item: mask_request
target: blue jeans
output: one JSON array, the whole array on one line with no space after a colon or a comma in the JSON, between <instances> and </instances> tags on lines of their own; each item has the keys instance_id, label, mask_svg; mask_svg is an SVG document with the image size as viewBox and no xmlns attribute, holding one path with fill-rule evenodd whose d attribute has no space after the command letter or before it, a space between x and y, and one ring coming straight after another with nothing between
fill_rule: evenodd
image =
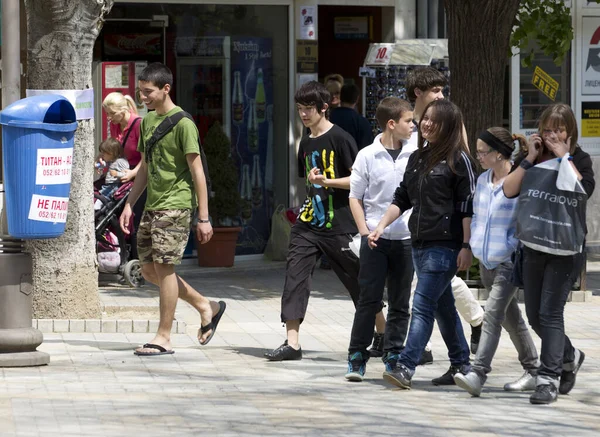
<instances>
[{"instance_id":1,"label":"blue jeans","mask_svg":"<svg viewBox=\"0 0 600 437\"><path fill-rule=\"evenodd\" d=\"M400 355L399 362L414 372L426 345L432 333L434 318L437 322L444 341L448 349L448 355L452 366L469 365L469 349L456 308L450 282L457 270L457 261L458 251L444 247L427 247L425 248L413 248L412 254L414 266L418 280L414 295L411 321L408 336L405 347Z\"/></svg>"}]
</instances>

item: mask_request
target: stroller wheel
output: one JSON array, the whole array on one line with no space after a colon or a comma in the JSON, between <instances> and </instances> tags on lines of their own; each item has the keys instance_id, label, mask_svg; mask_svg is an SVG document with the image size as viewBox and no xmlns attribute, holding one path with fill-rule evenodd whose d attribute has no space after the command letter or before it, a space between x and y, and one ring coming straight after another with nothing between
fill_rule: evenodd
<instances>
[{"instance_id":1,"label":"stroller wheel","mask_svg":"<svg viewBox=\"0 0 600 437\"><path fill-rule=\"evenodd\" d=\"M144 285L145 281L143 277L142 272L141 266L138 259L128 261L124 267L124 271L123 272L125 280L132 286L137 288Z\"/></svg>"}]
</instances>

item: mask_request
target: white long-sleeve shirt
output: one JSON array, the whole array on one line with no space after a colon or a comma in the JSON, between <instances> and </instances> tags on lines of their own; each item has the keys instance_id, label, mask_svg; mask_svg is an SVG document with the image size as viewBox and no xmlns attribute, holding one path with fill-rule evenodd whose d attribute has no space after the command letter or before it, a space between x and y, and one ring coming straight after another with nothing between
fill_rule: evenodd
<instances>
[{"instance_id":1,"label":"white long-sleeve shirt","mask_svg":"<svg viewBox=\"0 0 600 437\"><path fill-rule=\"evenodd\" d=\"M396 189L403 179L409 157L417 148L416 135L412 136L410 140L403 142L402 150L394 161L381 142L381 134L375 138L374 143L359 151L352 168L350 179L350 191L349 198L362 199L366 222L369 231L373 231L381 220L391 203ZM412 210L406 211L395 221L385 229L382 238L393 240L401 240L410 238L410 232L407 224Z\"/></svg>"}]
</instances>

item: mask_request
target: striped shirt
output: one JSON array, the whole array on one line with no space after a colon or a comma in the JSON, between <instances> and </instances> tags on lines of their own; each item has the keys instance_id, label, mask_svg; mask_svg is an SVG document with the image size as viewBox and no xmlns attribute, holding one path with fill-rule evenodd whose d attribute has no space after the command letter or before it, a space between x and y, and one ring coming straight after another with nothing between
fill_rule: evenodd
<instances>
[{"instance_id":1,"label":"striped shirt","mask_svg":"<svg viewBox=\"0 0 600 437\"><path fill-rule=\"evenodd\" d=\"M470 243L473 254L487 269L494 269L501 263L509 261L513 252L517 248L518 241L515 237L516 228L517 198L510 199L505 196L503 190L503 181L494 186L492 182L492 170L488 170L478 177L473 203L473 215L471 225L471 234Z\"/></svg>"}]
</instances>

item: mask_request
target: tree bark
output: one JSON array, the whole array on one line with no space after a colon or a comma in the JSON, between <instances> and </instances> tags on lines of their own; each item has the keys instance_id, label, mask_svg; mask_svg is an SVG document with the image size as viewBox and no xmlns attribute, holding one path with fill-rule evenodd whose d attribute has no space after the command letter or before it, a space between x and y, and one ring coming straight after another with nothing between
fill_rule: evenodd
<instances>
[{"instance_id":1,"label":"tree bark","mask_svg":"<svg viewBox=\"0 0 600 437\"><path fill-rule=\"evenodd\" d=\"M444 0L447 18L448 32L448 44L451 78L451 99L462 109L471 150L475 150L477 137L480 132L492 126L502 126L505 74L510 46L510 35L521 0Z\"/></svg>"},{"instance_id":2,"label":"tree bark","mask_svg":"<svg viewBox=\"0 0 600 437\"><path fill-rule=\"evenodd\" d=\"M75 136L71 188L65 234L57 239L30 240L26 245L33 258L33 313L36 318L100 318L100 305L98 291L93 212L93 196L94 120L80 120ZM27 65L29 89L63 89L80 90L92 87L91 69L94 43L101 29L105 15L109 12L115 0L25 0L28 29L28 52Z\"/></svg>"}]
</instances>

